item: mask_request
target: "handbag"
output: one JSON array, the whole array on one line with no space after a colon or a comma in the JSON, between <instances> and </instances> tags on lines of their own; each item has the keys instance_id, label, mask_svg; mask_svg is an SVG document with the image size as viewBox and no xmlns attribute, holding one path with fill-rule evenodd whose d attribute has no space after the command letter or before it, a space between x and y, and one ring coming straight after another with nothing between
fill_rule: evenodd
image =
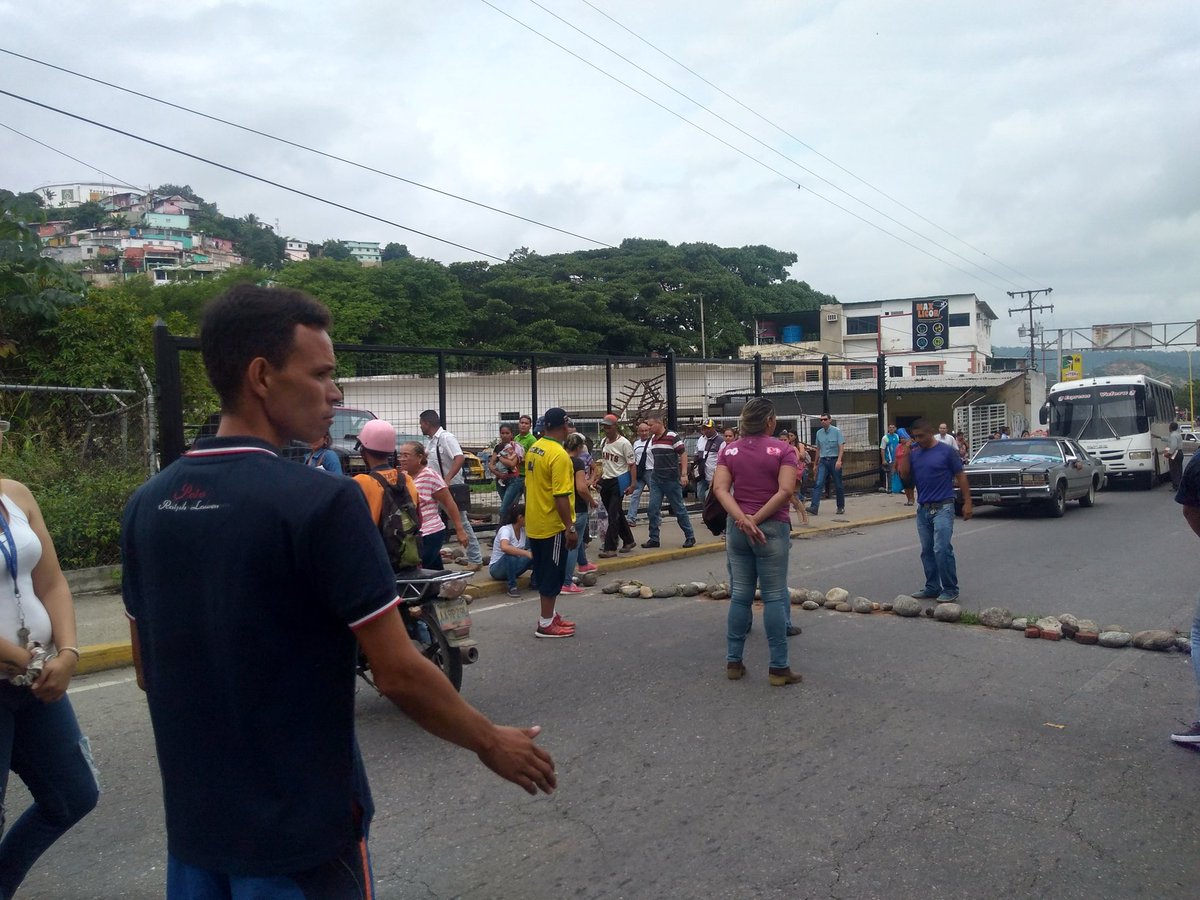
<instances>
[{"instance_id":1,"label":"handbag","mask_svg":"<svg viewBox=\"0 0 1200 900\"><path fill-rule=\"evenodd\" d=\"M712 534L718 536L726 532L728 513L717 498L715 491L709 490L705 497L702 512L702 521Z\"/></svg>"}]
</instances>

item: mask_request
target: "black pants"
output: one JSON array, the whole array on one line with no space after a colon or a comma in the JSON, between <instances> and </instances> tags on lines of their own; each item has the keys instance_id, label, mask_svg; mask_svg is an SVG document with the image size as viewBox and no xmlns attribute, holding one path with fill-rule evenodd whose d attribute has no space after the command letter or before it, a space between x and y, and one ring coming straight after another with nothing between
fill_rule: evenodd
<instances>
[{"instance_id":1,"label":"black pants","mask_svg":"<svg viewBox=\"0 0 1200 900\"><path fill-rule=\"evenodd\" d=\"M634 538L623 509L623 493L620 489L618 478L605 478L600 480L600 498L608 513L609 521L602 549L609 551L616 550L618 538L626 544L634 544Z\"/></svg>"},{"instance_id":2,"label":"black pants","mask_svg":"<svg viewBox=\"0 0 1200 900\"><path fill-rule=\"evenodd\" d=\"M1173 489L1178 490L1182 481L1183 463L1183 453L1179 452L1169 459L1169 473L1170 479Z\"/></svg>"}]
</instances>

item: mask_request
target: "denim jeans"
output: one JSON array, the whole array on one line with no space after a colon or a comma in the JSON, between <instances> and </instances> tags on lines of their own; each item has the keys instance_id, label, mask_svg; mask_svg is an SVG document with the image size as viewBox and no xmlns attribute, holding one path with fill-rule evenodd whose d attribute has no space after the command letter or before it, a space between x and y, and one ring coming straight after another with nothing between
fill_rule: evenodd
<instances>
[{"instance_id":1,"label":"denim jeans","mask_svg":"<svg viewBox=\"0 0 1200 900\"><path fill-rule=\"evenodd\" d=\"M3 802L10 770L18 775L29 789L33 802L7 830L0 844L0 897L11 897L37 859L67 831L94 808L98 799L99 787L87 739L82 735L69 700L65 697L52 703L44 703L34 698L28 688L18 688L3 682L0 686L0 807Z\"/></svg>"},{"instance_id":2,"label":"denim jeans","mask_svg":"<svg viewBox=\"0 0 1200 900\"><path fill-rule=\"evenodd\" d=\"M478 539L470 522L469 513L465 510L460 510L460 516L462 525L468 539L468 546L464 548L469 562L473 564L480 564L482 560L480 545Z\"/></svg>"},{"instance_id":3,"label":"denim jeans","mask_svg":"<svg viewBox=\"0 0 1200 900\"><path fill-rule=\"evenodd\" d=\"M924 591L935 595L946 594L957 596L959 592L955 558L951 540L955 514L953 501L946 501L936 508L922 503L917 509L917 526L921 544L921 557L925 578Z\"/></svg>"},{"instance_id":4,"label":"denim jeans","mask_svg":"<svg viewBox=\"0 0 1200 900\"><path fill-rule=\"evenodd\" d=\"M524 490L524 477L510 479L501 496L501 504L499 514L499 524L505 524L505 517L512 505L516 503L523 494Z\"/></svg>"},{"instance_id":5,"label":"denim jeans","mask_svg":"<svg viewBox=\"0 0 1200 900\"><path fill-rule=\"evenodd\" d=\"M627 517L630 522L636 522L641 497L643 492L647 486L647 482L643 480L638 480L635 484L634 489L630 496L629 509Z\"/></svg>"},{"instance_id":6,"label":"denim jeans","mask_svg":"<svg viewBox=\"0 0 1200 900\"><path fill-rule=\"evenodd\" d=\"M659 540L662 515L662 500L666 498L674 515L686 538L694 539L694 534L689 515L683 500L683 487L676 478L664 482L652 478L649 485L649 504L648 515L649 521L648 538L653 541Z\"/></svg>"},{"instance_id":7,"label":"denim jeans","mask_svg":"<svg viewBox=\"0 0 1200 900\"><path fill-rule=\"evenodd\" d=\"M706 480L698 480L694 482L698 501L702 509L707 494L709 490L709 482Z\"/></svg>"},{"instance_id":8,"label":"denim jeans","mask_svg":"<svg viewBox=\"0 0 1200 900\"><path fill-rule=\"evenodd\" d=\"M844 509L845 503L842 473L841 469L836 468L836 457L824 457L820 459L810 508L818 511L827 478L832 478L835 490L837 509Z\"/></svg>"},{"instance_id":9,"label":"denim jeans","mask_svg":"<svg viewBox=\"0 0 1200 900\"><path fill-rule=\"evenodd\" d=\"M790 525L781 521L769 520L759 525L767 540L765 544L752 543L739 529L732 527L728 530L727 549L731 595L727 623L727 662L742 661L744 644L752 619L752 605L757 587L761 592L763 603L763 621L769 648L769 667L784 668L789 666L786 630L789 601L787 578L790 547Z\"/></svg>"},{"instance_id":10,"label":"denim jeans","mask_svg":"<svg viewBox=\"0 0 1200 900\"><path fill-rule=\"evenodd\" d=\"M589 519L589 513L587 509L576 514L575 526L578 539L576 547L568 551L564 584L570 584L575 573L577 565L587 565L586 552L584 548L584 539Z\"/></svg>"},{"instance_id":11,"label":"denim jeans","mask_svg":"<svg viewBox=\"0 0 1200 900\"><path fill-rule=\"evenodd\" d=\"M449 530L444 528L432 534L423 535L421 545L422 549L421 564L423 568L439 571L445 569L440 552Z\"/></svg>"},{"instance_id":12,"label":"denim jeans","mask_svg":"<svg viewBox=\"0 0 1200 900\"><path fill-rule=\"evenodd\" d=\"M493 559L489 565L489 573L493 579L506 581L508 588L515 587L519 576L529 570L532 564L532 559L521 556L516 556L503 552L498 559Z\"/></svg>"}]
</instances>

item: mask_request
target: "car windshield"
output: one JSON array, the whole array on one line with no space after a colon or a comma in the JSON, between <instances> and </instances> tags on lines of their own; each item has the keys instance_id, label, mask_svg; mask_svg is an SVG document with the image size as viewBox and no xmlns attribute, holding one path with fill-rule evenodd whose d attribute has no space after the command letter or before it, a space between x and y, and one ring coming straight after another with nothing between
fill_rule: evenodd
<instances>
[{"instance_id":1,"label":"car windshield","mask_svg":"<svg viewBox=\"0 0 1200 900\"><path fill-rule=\"evenodd\" d=\"M1139 417L1144 414L1142 387L1114 385L1065 390L1051 396L1049 432L1051 436L1068 437L1078 440L1097 440L1134 435L1146 430L1139 424Z\"/></svg>"},{"instance_id":2,"label":"car windshield","mask_svg":"<svg viewBox=\"0 0 1200 900\"><path fill-rule=\"evenodd\" d=\"M1057 442L1051 441L1012 440L990 440L982 446L972 460L972 465L985 465L1044 462L1048 461L1061 462L1063 458Z\"/></svg>"},{"instance_id":3,"label":"car windshield","mask_svg":"<svg viewBox=\"0 0 1200 900\"><path fill-rule=\"evenodd\" d=\"M368 411L344 408L335 408L333 422L330 429L331 436L335 439L355 438L360 432L364 424L376 417Z\"/></svg>"}]
</instances>

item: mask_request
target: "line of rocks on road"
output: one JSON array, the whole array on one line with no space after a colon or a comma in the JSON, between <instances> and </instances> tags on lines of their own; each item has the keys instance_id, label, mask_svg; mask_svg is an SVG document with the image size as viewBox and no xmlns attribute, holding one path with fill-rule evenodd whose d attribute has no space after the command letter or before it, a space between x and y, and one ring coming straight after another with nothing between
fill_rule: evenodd
<instances>
[{"instance_id":1,"label":"line of rocks on road","mask_svg":"<svg viewBox=\"0 0 1200 900\"><path fill-rule=\"evenodd\" d=\"M790 603L809 611L822 609L855 614L889 613L906 618L926 617L942 622L976 624L996 630L1010 629L1023 632L1027 638L1038 638L1050 641L1070 640L1082 645L1096 645L1114 649L1130 647L1160 652L1173 651L1191 654L1190 635L1164 629L1154 629L1132 632L1117 624L1098 625L1095 621L1066 614L1045 617L1017 616L1005 607L988 607L977 613L966 613L959 603L939 603L929 608L910 595L898 595L891 603L879 603L837 587L824 591L794 587L789 589ZM713 600L729 600L730 590L728 583L687 582L655 587L633 579L611 581L601 591L606 594L618 594L631 599L658 599L705 596ZM761 592L756 592L755 600L761 600Z\"/></svg>"}]
</instances>

